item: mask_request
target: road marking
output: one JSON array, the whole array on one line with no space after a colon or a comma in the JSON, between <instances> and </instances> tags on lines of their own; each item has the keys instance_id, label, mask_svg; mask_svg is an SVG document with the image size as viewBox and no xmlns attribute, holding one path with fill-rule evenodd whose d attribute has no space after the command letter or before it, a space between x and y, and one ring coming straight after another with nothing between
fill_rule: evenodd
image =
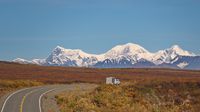
<instances>
[{"instance_id":1,"label":"road marking","mask_svg":"<svg viewBox=\"0 0 200 112\"><path fill-rule=\"evenodd\" d=\"M14 92L8 96L4 102L3 106L2 107L1 112L3 112L4 109L6 104L10 97L11 97L15 94L28 89L30 88L26 88L24 89L19 90L15 92Z\"/></svg>"},{"instance_id":2,"label":"road marking","mask_svg":"<svg viewBox=\"0 0 200 112\"><path fill-rule=\"evenodd\" d=\"M22 101L20 105L20 112L23 112L23 105L27 96L36 91L40 90L41 88L40 89L36 89L31 91L27 93L23 96Z\"/></svg>"},{"instance_id":3,"label":"road marking","mask_svg":"<svg viewBox=\"0 0 200 112\"><path fill-rule=\"evenodd\" d=\"M54 89L58 89L56 88L49 90L41 94L39 98L39 112L42 112L41 104L41 100L44 95L50 92L56 90Z\"/></svg>"}]
</instances>

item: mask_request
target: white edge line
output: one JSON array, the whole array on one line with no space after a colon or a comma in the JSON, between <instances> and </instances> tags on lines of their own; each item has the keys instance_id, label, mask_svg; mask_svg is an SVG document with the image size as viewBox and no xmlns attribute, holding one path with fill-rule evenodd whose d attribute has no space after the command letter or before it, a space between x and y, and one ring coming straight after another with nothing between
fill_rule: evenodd
<instances>
[{"instance_id":1,"label":"white edge line","mask_svg":"<svg viewBox=\"0 0 200 112\"><path fill-rule=\"evenodd\" d=\"M58 89L56 88L49 90L41 94L39 98L39 112L42 112L42 109L41 106L42 108L41 104L41 100L44 95L50 92L56 90L54 89Z\"/></svg>"},{"instance_id":2,"label":"white edge line","mask_svg":"<svg viewBox=\"0 0 200 112\"><path fill-rule=\"evenodd\" d=\"M21 91L29 89L30 88L24 88L26 89L22 89L14 92L7 97L3 104L2 109L1 107L1 112L3 112L5 106L10 97L11 97L15 94L21 92Z\"/></svg>"}]
</instances>

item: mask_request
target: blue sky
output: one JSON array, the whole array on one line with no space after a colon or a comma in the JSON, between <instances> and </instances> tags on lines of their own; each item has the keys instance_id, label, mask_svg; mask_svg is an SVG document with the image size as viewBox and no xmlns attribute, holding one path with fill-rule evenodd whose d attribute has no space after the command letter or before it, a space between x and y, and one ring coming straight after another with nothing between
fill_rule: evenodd
<instances>
[{"instance_id":1,"label":"blue sky","mask_svg":"<svg viewBox=\"0 0 200 112\"><path fill-rule=\"evenodd\" d=\"M145 48L152 52L169 47L174 44L178 44L184 49L189 50L200 55L200 0L0 0L0 60L11 60L18 57L27 59L40 58L44 58L48 56L52 49L59 45L64 47L73 49L78 48L86 52L100 54L98 53L103 53L118 44L123 44L131 42L139 44Z\"/></svg>"}]
</instances>

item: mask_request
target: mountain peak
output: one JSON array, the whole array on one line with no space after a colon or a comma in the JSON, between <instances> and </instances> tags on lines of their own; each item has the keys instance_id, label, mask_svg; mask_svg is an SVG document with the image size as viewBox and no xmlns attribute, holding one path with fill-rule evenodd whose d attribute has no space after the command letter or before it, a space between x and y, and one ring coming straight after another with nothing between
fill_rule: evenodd
<instances>
[{"instance_id":1,"label":"mountain peak","mask_svg":"<svg viewBox=\"0 0 200 112\"><path fill-rule=\"evenodd\" d=\"M132 43L128 43L123 45L118 45L114 47L106 53L105 54L105 58L111 59L114 58L119 58L124 57L129 58L131 57L135 59L149 59L149 58L151 55L152 54L145 49L139 45L137 44Z\"/></svg>"},{"instance_id":2,"label":"mountain peak","mask_svg":"<svg viewBox=\"0 0 200 112\"><path fill-rule=\"evenodd\" d=\"M131 51L142 50L140 49L145 50L144 48L137 44L132 43L128 43L123 45L118 45L112 48L111 50L119 51L123 51L123 50L127 51Z\"/></svg>"},{"instance_id":3,"label":"mountain peak","mask_svg":"<svg viewBox=\"0 0 200 112\"><path fill-rule=\"evenodd\" d=\"M21 58L17 58L12 61L28 61L26 60Z\"/></svg>"},{"instance_id":4,"label":"mountain peak","mask_svg":"<svg viewBox=\"0 0 200 112\"><path fill-rule=\"evenodd\" d=\"M123 48L121 49L126 48L139 49L145 49L143 47L137 44L131 43L126 43L128 44L118 45L113 48Z\"/></svg>"},{"instance_id":5,"label":"mountain peak","mask_svg":"<svg viewBox=\"0 0 200 112\"><path fill-rule=\"evenodd\" d=\"M184 50L178 45L173 45L171 48L171 49L176 50Z\"/></svg>"},{"instance_id":6,"label":"mountain peak","mask_svg":"<svg viewBox=\"0 0 200 112\"><path fill-rule=\"evenodd\" d=\"M56 50L62 50L66 48L59 46L57 46L53 49Z\"/></svg>"},{"instance_id":7,"label":"mountain peak","mask_svg":"<svg viewBox=\"0 0 200 112\"><path fill-rule=\"evenodd\" d=\"M158 51L159 52L155 53L152 60L155 61L153 62L157 64L166 63L175 63L173 62L177 61L178 58L176 57L181 56L195 56L195 54L193 53L188 52L190 51L183 50L180 46L176 45L173 45L173 46L167 49Z\"/></svg>"},{"instance_id":8,"label":"mountain peak","mask_svg":"<svg viewBox=\"0 0 200 112\"><path fill-rule=\"evenodd\" d=\"M58 45L57 47L56 45L56 48L60 49L64 48Z\"/></svg>"},{"instance_id":9,"label":"mountain peak","mask_svg":"<svg viewBox=\"0 0 200 112\"><path fill-rule=\"evenodd\" d=\"M71 52L77 52L75 53L81 52L85 52L80 49L67 49L63 47L59 46L56 47L55 47L53 51L58 51Z\"/></svg>"},{"instance_id":10,"label":"mountain peak","mask_svg":"<svg viewBox=\"0 0 200 112\"><path fill-rule=\"evenodd\" d=\"M174 52L179 55L186 56L194 56L195 54L194 53L190 53L190 52L182 49L181 47L177 45L173 45L172 47L168 49L169 51Z\"/></svg>"},{"instance_id":11,"label":"mountain peak","mask_svg":"<svg viewBox=\"0 0 200 112\"><path fill-rule=\"evenodd\" d=\"M127 46L138 47L142 47L140 45L133 43L128 43L121 46Z\"/></svg>"},{"instance_id":12,"label":"mountain peak","mask_svg":"<svg viewBox=\"0 0 200 112\"><path fill-rule=\"evenodd\" d=\"M21 58L17 58L12 61L15 62L22 64L30 64L32 62Z\"/></svg>"},{"instance_id":13,"label":"mountain peak","mask_svg":"<svg viewBox=\"0 0 200 112\"><path fill-rule=\"evenodd\" d=\"M65 51L65 48L61 47L62 46L58 46L54 48L52 52L53 54L57 54L57 55Z\"/></svg>"}]
</instances>

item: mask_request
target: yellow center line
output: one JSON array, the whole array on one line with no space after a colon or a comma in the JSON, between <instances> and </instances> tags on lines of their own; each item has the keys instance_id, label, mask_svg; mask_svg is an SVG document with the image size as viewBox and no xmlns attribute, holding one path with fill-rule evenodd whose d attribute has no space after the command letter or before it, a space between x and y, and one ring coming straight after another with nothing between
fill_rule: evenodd
<instances>
[{"instance_id":1,"label":"yellow center line","mask_svg":"<svg viewBox=\"0 0 200 112\"><path fill-rule=\"evenodd\" d=\"M23 107L26 97L30 94L37 90L36 88L36 90L32 90L32 91L24 95L21 102L20 107L20 112L23 112Z\"/></svg>"},{"instance_id":2,"label":"yellow center line","mask_svg":"<svg viewBox=\"0 0 200 112\"><path fill-rule=\"evenodd\" d=\"M27 94L24 96L23 95L22 101L20 107L20 112L23 112L23 105L26 98Z\"/></svg>"}]
</instances>

